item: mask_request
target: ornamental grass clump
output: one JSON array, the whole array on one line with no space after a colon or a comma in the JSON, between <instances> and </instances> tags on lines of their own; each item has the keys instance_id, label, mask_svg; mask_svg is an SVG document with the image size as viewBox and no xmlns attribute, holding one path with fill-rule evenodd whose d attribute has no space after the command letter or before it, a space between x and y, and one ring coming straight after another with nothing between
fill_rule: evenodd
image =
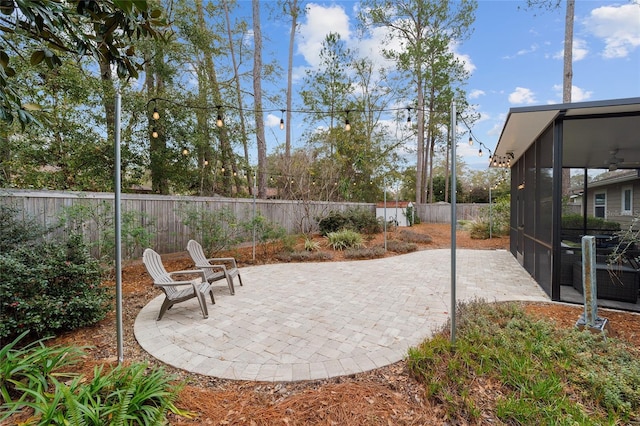
<instances>
[{"instance_id":1,"label":"ornamental grass clump","mask_svg":"<svg viewBox=\"0 0 640 426\"><path fill-rule=\"evenodd\" d=\"M363 238L361 234L357 232L347 229L342 230L328 233L326 236L329 245L332 249L341 251L342 250L350 248L359 248L363 246Z\"/></svg>"}]
</instances>

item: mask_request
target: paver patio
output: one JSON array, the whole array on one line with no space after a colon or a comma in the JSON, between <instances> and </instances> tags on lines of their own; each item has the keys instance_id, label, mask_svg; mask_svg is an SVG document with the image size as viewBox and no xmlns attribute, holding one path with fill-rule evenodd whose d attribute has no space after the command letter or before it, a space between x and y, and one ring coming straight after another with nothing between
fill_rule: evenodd
<instances>
[{"instance_id":1,"label":"paver patio","mask_svg":"<svg viewBox=\"0 0 640 426\"><path fill-rule=\"evenodd\" d=\"M241 269L244 286L236 285L236 294L231 296L225 286L216 286L216 305L209 305L209 319L203 319L195 299L176 305L159 321L155 320L164 296L158 296L142 309L135 321L134 332L139 344L154 357L169 365L195 373L229 379L267 381L292 381L320 379L351 374L378 368L404 359L409 347L417 345L445 323L449 317L451 274L451 250L437 249L380 259L343 262L291 263L245 267ZM509 252L502 250L457 250L456 296L459 301L480 298L490 301L550 301L545 293Z\"/></svg>"}]
</instances>

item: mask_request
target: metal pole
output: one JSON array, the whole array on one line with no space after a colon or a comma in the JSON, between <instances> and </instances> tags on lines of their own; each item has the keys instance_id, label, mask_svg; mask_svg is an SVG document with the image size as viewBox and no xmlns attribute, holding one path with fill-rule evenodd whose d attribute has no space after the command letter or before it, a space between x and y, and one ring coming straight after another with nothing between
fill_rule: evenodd
<instances>
[{"instance_id":1,"label":"metal pole","mask_svg":"<svg viewBox=\"0 0 640 426\"><path fill-rule=\"evenodd\" d=\"M451 189L451 309L451 344L455 346L456 334L456 235L457 219L456 204L457 200L456 187L456 124L457 126L455 101L452 101L451 120L451 151L452 159L451 174L452 180Z\"/></svg>"},{"instance_id":2,"label":"metal pole","mask_svg":"<svg viewBox=\"0 0 640 426\"><path fill-rule=\"evenodd\" d=\"M121 101L120 89L118 87L115 97L115 121L114 144L114 199L115 248L116 299L117 354L119 363L124 362L123 347L123 325L122 302L122 270L121 247L121 167L120 144Z\"/></svg>"},{"instance_id":3,"label":"metal pole","mask_svg":"<svg viewBox=\"0 0 640 426\"><path fill-rule=\"evenodd\" d=\"M386 203L387 196L386 198L387 190L386 177L383 177L384 195L384 207L383 212L384 218L383 216L384 232L384 245L385 253L387 250L387 208L386 210L387 202Z\"/></svg>"},{"instance_id":4,"label":"metal pole","mask_svg":"<svg viewBox=\"0 0 640 426\"><path fill-rule=\"evenodd\" d=\"M490 180L489 181L489 237L491 240L492 236L492 184Z\"/></svg>"},{"instance_id":5,"label":"metal pole","mask_svg":"<svg viewBox=\"0 0 640 426\"><path fill-rule=\"evenodd\" d=\"M255 171L254 170L253 191L253 239L252 258L255 263L256 255L256 196L257 184L256 179L257 175Z\"/></svg>"}]
</instances>

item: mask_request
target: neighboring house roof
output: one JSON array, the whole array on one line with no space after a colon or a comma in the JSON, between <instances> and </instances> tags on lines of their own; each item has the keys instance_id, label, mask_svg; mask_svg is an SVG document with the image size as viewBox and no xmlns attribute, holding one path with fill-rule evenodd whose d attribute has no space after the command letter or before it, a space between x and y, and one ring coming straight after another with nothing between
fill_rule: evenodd
<instances>
[{"instance_id":1,"label":"neighboring house roof","mask_svg":"<svg viewBox=\"0 0 640 426\"><path fill-rule=\"evenodd\" d=\"M410 202L413 206L413 203L410 201L397 201L397 206L401 208L406 208ZM395 208L396 206L396 201L394 200L387 200L386 207L388 208L392 207ZM377 208L381 208L385 207L384 201L378 201L376 205Z\"/></svg>"},{"instance_id":2,"label":"neighboring house roof","mask_svg":"<svg viewBox=\"0 0 640 426\"><path fill-rule=\"evenodd\" d=\"M615 172L609 172L602 175L599 178L588 183L589 188L601 187L610 185L632 181L640 179L640 171L636 169L630 170L619 170Z\"/></svg>"}]
</instances>

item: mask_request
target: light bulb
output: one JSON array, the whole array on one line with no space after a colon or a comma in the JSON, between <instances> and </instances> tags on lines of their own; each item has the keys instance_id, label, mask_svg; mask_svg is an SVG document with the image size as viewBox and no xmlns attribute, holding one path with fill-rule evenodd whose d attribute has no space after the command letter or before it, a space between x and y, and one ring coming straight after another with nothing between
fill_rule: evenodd
<instances>
[{"instance_id":1,"label":"light bulb","mask_svg":"<svg viewBox=\"0 0 640 426\"><path fill-rule=\"evenodd\" d=\"M158 133L155 127L152 130L152 137L154 138L158 138Z\"/></svg>"},{"instance_id":2,"label":"light bulb","mask_svg":"<svg viewBox=\"0 0 640 426\"><path fill-rule=\"evenodd\" d=\"M473 144L473 140L471 136L470 135L468 142L471 147Z\"/></svg>"},{"instance_id":3,"label":"light bulb","mask_svg":"<svg viewBox=\"0 0 640 426\"><path fill-rule=\"evenodd\" d=\"M280 129L283 130L284 128L284 120L285 119L281 118L280 123Z\"/></svg>"},{"instance_id":4,"label":"light bulb","mask_svg":"<svg viewBox=\"0 0 640 426\"><path fill-rule=\"evenodd\" d=\"M158 120L160 116L159 117L159 113L156 107L155 106L153 112L152 117L154 120Z\"/></svg>"}]
</instances>

